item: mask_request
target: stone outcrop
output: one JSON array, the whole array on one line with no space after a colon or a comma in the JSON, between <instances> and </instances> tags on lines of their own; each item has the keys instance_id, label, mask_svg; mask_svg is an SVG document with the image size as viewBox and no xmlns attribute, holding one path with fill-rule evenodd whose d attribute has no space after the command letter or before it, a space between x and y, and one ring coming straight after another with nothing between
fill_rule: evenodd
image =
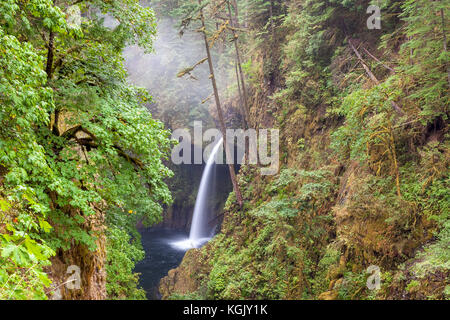
<instances>
[{"instance_id":1,"label":"stone outcrop","mask_svg":"<svg viewBox=\"0 0 450 320\"><path fill-rule=\"evenodd\" d=\"M201 267L199 264L201 253L199 249L190 249L185 255L179 267L175 269L171 269L166 277L162 278L160 282L159 291L163 300L168 299L174 293L181 294L185 294L196 291L198 288L198 282L195 278L195 276Z\"/></svg>"},{"instance_id":2,"label":"stone outcrop","mask_svg":"<svg viewBox=\"0 0 450 320\"><path fill-rule=\"evenodd\" d=\"M90 250L86 245L78 244L73 244L69 250L59 249L54 257L50 258L52 263L47 272L52 282L51 292L49 290L49 298L56 300L103 300L107 298L106 291L106 271L105 267L106 257L106 241L104 219L105 213L96 209L96 214L92 216L87 217L83 227L93 233L96 237L96 247L95 251Z\"/></svg>"}]
</instances>

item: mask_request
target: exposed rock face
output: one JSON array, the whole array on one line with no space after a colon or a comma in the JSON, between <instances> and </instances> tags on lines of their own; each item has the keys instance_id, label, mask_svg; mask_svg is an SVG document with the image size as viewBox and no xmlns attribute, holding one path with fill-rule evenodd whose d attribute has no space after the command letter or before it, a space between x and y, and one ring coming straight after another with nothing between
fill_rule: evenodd
<instances>
[{"instance_id":1,"label":"exposed rock face","mask_svg":"<svg viewBox=\"0 0 450 320\"><path fill-rule=\"evenodd\" d=\"M402 183L411 185L411 190L402 191L408 196L401 195L397 159L392 160L395 166L382 158L390 151L395 159L397 151L388 148L369 161L353 161L359 157L333 151L336 129L342 126L342 119L329 115L331 104L322 99L335 92L318 89L320 81L307 76L290 101L284 94L289 95L280 84L277 76L284 77L284 70L263 70L275 66L277 50L272 43L269 47L261 46L261 52L254 51L251 56L253 85L249 90L250 117L249 128L280 128L280 177L262 177L252 172L252 166L244 166L239 175L239 182L245 203L244 210L237 210L234 196L230 196L230 210L225 211L221 233L201 250L189 251L178 268L172 270L161 280L160 289L163 300L172 297L187 298L192 294L208 299L422 299L430 298L443 299L449 296L448 245L442 240L436 241L436 224L430 217L432 207L439 213L446 211L422 198L429 181L425 179L421 185L406 182L419 178L418 167L413 166L415 175L407 175L409 161ZM381 285L376 291L368 285L370 267L376 267ZM439 150L440 157L430 156L429 163L421 153L421 162L427 166L436 166L441 156L448 159L448 154ZM277 89L282 89L278 105L270 98ZM319 93L318 99L299 96L307 91ZM338 57L329 65L333 72L342 72L334 66L340 64ZM410 145L401 152L415 152L414 142L411 137ZM360 143L369 158L369 144ZM390 190L397 178L396 192ZM422 193L411 192L413 188L422 189ZM428 141L440 141L430 135ZM396 144L391 133L392 141L393 149ZM347 142L339 146L345 149ZM434 131L439 127L435 122Z\"/></svg>"},{"instance_id":2,"label":"exposed rock face","mask_svg":"<svg viewBox=\"0 0 450 320\"><path fill-rule=\"evenodd\" d=\"M303 135L308 137L310 153L301 158L295 157L287 157L284 164L289 168L305 168L318 169L311 166L311 154L315 153L325 155L320 160L323 167L331 168L329 178L335 191L322 206L317 206L310 216L317 217L327 215L327 219L315 224L314 228L328 232L329 236L312 247L307 244L299 245L299 249L305 253L312 252L320 247L327 253L336 252L336 259L327 261L327 255L321 257L324 267L319 262L316 270L323 268L322 273L314 274L314 282L323 282L310 297L323 300L342 299L343 293L356 281L347 275L364 275L370 265L378 266L382 273L393 274L393 281L376 293L369 292L380 299L423 299L427 297L444 298L443 290L448 284L448 272L433 269L425 277L418 272L426 267L416 266L419 260L418 253L425 244L433 241L433 223L420 214L414 206L400 198L396 203L396 208L383 199L373 197L368 187L368 171L356 162L341 163L338 159L328 156L329 132L317 113L306 121L300 117L292 116L282 132L282 147L288 150L287 154L296 155L299 128L304 131ZM233 299L244 298L240 289L245 280L238 277L239 286L227 281L229 274L220 274L216 271L227 262L231 266L232 257L245 250L260 233L262 228L252 228L252 224L258 226L265 223L264 218L241 221L249 214L241 215L235 210L225 212L224 221L220 237L199 250L189 251L178 268L172 270L160 283L160 290L163 299L179 296L187 297L191 294L199 294L201 298L217 298L208 292L212 274L223 280L223 285L226 289L226 298ZM265 180L255 177L251 182L251 186L254 191L246 200L250 203L248 211L270 199L267 191L273 184L270 179ZM306 281L296 280L298 289L289 291L281 298L288 299L304 299L303 292L312 289L305 286ZM254 256L248 254L248 268L242 273L251 273L253 277L261 276L266 269L263 262L257 270ZM296 243L301 243L303 235L303 221L309 221L307 216L300 214L306 209L300 209L298 222L291 225L293 232L297 232ZM359 289L352 289L352 293L344 297L348 299L359 299L363 291L368 295L365 279L359 279ZM303 272L303 260L299 260L295 266L299 271L297 278L302 279L307 277ZM406 220L402 223L393 223L387 218L399 216ZM300 189L304 181L297 179L292 184L293 188ZM278 230L266 238L270 240L276 238ZM265 283L277 280L268 277L260 281ZM224 251L209 250L213 244ZM397 270L402 263L406 265L406 271ZM247 174L241 170L240 179L245 180ZM266 121L254 114L255 122ZM253 114L263 107L252 107ZM232 271L240 275L241 269L236 268ZM231 253L223 253L228 248ZM287 252L282 252L282 257L286 256ZM268 259L267 255L259 259ZM383 283L387 283L387 279L382 279ZM267 242L261 243L267 246Z\"/></svg>"},{"instance_id":3,"label":"exposed rock face","mask_svg":"<svg viewBox=\"0 0 450 320\"><path fill-rule=\"evenodd\" d=\"M160 228L189 231L191 221L196 199L197 191L201 179L204 166L203 164L194 164L194 153L202 151L192 144L191 147L191 164L186 164L174 165L171 161L166 164L174 173L173 177L168 179L167 183L172 194L173 201L172 205L168 207L164 210L162 222L153 227Z\"/></svg>"},{"instance_id":4,"label":"exposed rock face","mask_svg":"<svg viewBox=\"0 0 450 320\"><path fill-rule=\"evenodd\" d=\"M158 228L178 230L182 230L188 232L190 228L190 225L194 208L193 203L187 202L183 204L174 204L165 210L163 216L163 221L153 228Z\"/></svg>"},{"instance_id":5,"label":"exposed rock face","mask_svg":"<svg viewBox=\"0 0 450 320\"><path fill-rule=\"evenodd\" d=\"M52 259L52 262L50 278L52 279L56 294L49 299L77 300L101 300L106 299L106 273L104 265L106 259L105 244L105 239L102 239L97 242L98 247L97 251L92 252L83 246L77 246L68 251L63 251L56 257ZM80 276L77 281L77 270L80 270ZM70 280L75 279L72 286ZM79 289L77 283L80 284Z\"/></svg>"},{"instance_id":6,"label":"exposed rock face","mask_svg":"<svg viewBox=\"0 0 450 320\"><path fill-rule=\"evenodd\" d=\"M53 283L52 288L54 294L49 296L50 299L77 300L103 300L107 298L106 291L106 272L105 268L106 254L106 238L104 234L104 213L97 211L96 215L88 217L84 227L86 230L90 230L97 236L96 247L96 251L91 251L86 245L73 245L71 249L65 251L61 249L58 251L56 256L51 258L52 265L49 268L48 273Z\"/></svg>"},{"instance_id":7,"label":"exposed rock face","mask_svg":"<svg viewBox=\"0 0 450 320\"><path fill-rule=\"evenodd\" d=\"M335 291L326 291L318 296L318 299L321 300L336 300L338 296L338 293Z\"/></svg>"},{"instance_id":8,"label":"exposed rock face","mask_svg":"<svg viewBox=\"0 0 450 320\"><path fill-rule=\"evenodd\" d=\"M198 282L194 276L198 271L200 266L199 262L201 254L199 249L190 249L185 255L182 262L178 268L170 270L167 276L162 279L161 278L159 290L162 299L167 299L174 293L181 294L185 294L196 291L198 288Z\"/></svg>"},{"instance_id":9,"label":"exposed rock face","mask_svg":"<svg viewBox=\"0 0 450 320\"><path fill-rule=\"evenodd\" d=\"M101 203L91 207L97 214L85 218L82 228L96 236L96 250L92 251L85 245L72 243L70 250L65 250L59 249L54 257L50 259L52 264L47 271L52 282L51 288L54 293L49 292L49 299L78 300L101 300L107 298L106 289L106 273L105 266L106 258L105 213L103 210L105 205ZM60 115L60 118L57 124L60 132L64 132L71 128L67 121L73 116L69 111ZM81 215L77 210L69 206L61 209L69 216ZM86 156L80 147L75 148L81 160ZM57 195L53 192L49 194L55 204ZM62 230L58 230L59 226L55 225L53 227L60 232L65 232ZM76 136L80 139L84 136Z\"/></svg>"},{"instance_id":10,"label":"exposed rock face","mask_svg":"<svg viewBox=\"0 0 450 320\"><path fill-rule=\"evenodd\" d=\"M153 228L160 228L189 231L200 181L203 173L204 165L180 165L176 166L172 164L170 166L174 173L174 176L168 183L173 196L173 204L164 210L163 217L163 221ZM216 195L210 204L213 209L213 216L219 215L228 196L229 192L232 188L229 176L227 165L218 165L215 169L215 185ZM211 221L213 223L218 221Z\"/></svg>"},{"instance_id":11,"label":"exposed rock face","mask_svg":"<svg viewBox=\"0 0 450 320\"><path fill-rule=\"evenodd\" d=\"M416 275L414 271L415 267L422 262L421 259L412 259L405 264L408 266L407 270L400 270L395 275L389 292L388 293L388 299L401 300L426 300L431 298L434 299L443 300L447 299L444 288L450 285L450 272L448 270L432 270L420 276Z\"/></svg>"},{"instance_id":12,"label":"exposed rock face","mask_svg":"<svg viewBox=\"0 0 450 320\"><path fill-rule=\"evenodd\" d=\"M389 269L405 258L412 258L419 247L433 237L432 230L432 223L420 217L415 218L416 229L414 233L410 233L406 230L402 230L399 226L389 224L387 220L391 214L386 203L368 198L364 192L366 173L354 161L345 172L341 180L339 193L336 206L332 209L336 225L336 231L339 238L345 245L347 249L343 251L349 251L345 258L350 259L356 259L375 262L382 267ZM406 202L402 207L405 215L409 214L408 210L413 211ZM377 257L384 257L378 261Z\"/></svg>"}]
</instances>

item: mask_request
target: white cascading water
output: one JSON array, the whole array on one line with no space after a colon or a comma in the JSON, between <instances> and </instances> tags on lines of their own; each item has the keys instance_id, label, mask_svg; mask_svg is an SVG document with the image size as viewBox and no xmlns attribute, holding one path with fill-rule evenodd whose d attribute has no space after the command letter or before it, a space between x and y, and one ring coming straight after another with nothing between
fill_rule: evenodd
<instances>
[{"instance_id":1,"label":"white cascading water","mask_svg":"<svg viewBox=\"0 0 450 320\"><path fill-rule=\"evenodd\" d=\"M202 176L196 200L194 210L189 237L188 239L172 243L173 246L180 249L185 250L192 248L197 248L206 242L211 239L208 224L207 195L211 187L210 185L212 181L212 173L215 163L216 156L219 149L223 142L223 138L222 137L214 147L208 159L204 170Z\"/></svg>"}]
</instances>

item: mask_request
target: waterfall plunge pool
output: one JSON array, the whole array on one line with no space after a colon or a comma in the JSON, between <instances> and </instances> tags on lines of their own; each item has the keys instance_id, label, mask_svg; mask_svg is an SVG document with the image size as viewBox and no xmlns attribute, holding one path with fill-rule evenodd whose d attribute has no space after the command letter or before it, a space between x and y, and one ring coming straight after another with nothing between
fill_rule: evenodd
<instances>
[{"instance_id":1,"label":"waterfall plunge pool","mask_svg":"<svg viewBox=\"0 0 450 320\"><path fill-rule=\"evenodd\" d=\"M167 275L168 271L177 267L180 263L186 251L192 248L199 248L208 242L215 234L216 226L211 224L211 219L216 210L209 201L217 197L216 182L216 170L219 166L215 164L215 158L223 141L221 138L214 147L203 171L195 206L189 235L186 233L178 231L161 229L149 229L141 231L142 242L146 255L145 259L135 266L135 272L141 273L140 280L140 285L147 293L147 299L160 299L160 295L158 290L160 279ZM228 191L223 194L228 194L231 184L226 173L220 176L227 178L221 180L221 187ZM228 169L226 165L223 165L223 169Z\"/></svg>"},{"instance_id":2,"label":"waterfall plunge pool","mask_svg":"<svg viewBox=\"0 0 450 320\"><path fill-rule=\"evenodd\" d=\"M187 250L191 248L198 248L200 247L212 238L215 227L211 228L208 223L211 216L212 208L208 206L208 198L215 198L215 193L212 192L215 180L215 165L216 157L224 140L221 138L215 145L206 163L202 176L196 200L190 232L189 238L171 243L174 248L182 250Z\"/></svg>"},{"instance_id":3,"label":"waterfall plunge pool","mask_svg":"<svg viewBox=\"0 0 450 320\"><path fill-rule=\"evenodd\" d=\"M146 292L147 299L152 300L157 300L161 298L158 290L160 280L167 275L168 271L179 266L183 258L185 253L189 248L184 249L171 245L186 239L189 235L182 231L169 230L165 229L145 229L140 231L142 244L146 254L145 258L135 266L135 272L141 273L139 283Z\"/></svg>"},{"instance_id":4,"label":"waterfall plunge pool","mask_svg":"<svg viewBox=\"0 0 450 320\"><path fill-rule=\"evenodd\" d=\"M174 249L186 251L193 248L199 248L205 244L210 240L211 240L211 237L205 237L203 238L196 239L194 240L189 238L179 241L171 242L170 244Z\"/></svg>"}]
</instances>

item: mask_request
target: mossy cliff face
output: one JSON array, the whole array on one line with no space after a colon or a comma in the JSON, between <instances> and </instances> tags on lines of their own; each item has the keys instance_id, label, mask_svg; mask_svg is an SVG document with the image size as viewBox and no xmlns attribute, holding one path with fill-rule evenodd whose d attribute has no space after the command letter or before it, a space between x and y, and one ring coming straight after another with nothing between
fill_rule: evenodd
<instances>
[{"instance_id":1,"label":"mossy cliff face","mask_svg":"<svg viewBox=\"0 0 450 320\"><path fill-rule=\"evenodd\" d=\"M179 230L189 231L193 211L195 204L197 189L192 186L199 186L203 169L203 165L182 165L168 165L174 173L173 177L169 179L168 184L171 191L172 192L173 202L169 207L165 208L163 215L163 221L155 227Z\"/></svg>"},{"instance_id":2,"label":"mossy cliff face","mask_svg":"<svg viewBox=\"0 0 450 320\"><path fill-rule=\"evenodd\" d=\"M21 276L29 282L25 283L25 293L22 298L36 299L37 297L41 299L64 300L101 300L107 298L106 285L106 273L105 264L106 260L105 211L95 208L96 214L87 217L82 226L83 230L95 237L95 248L89 247L71 240L70 248L60 248L55 251L55 255L50 256L43 266L35 265L34 268L38 270L42 269L42 274L48 276L48 283L46 287L37 289L27 283L33 283L33 277L27 278L21 274ZM21 202L9 202L12 204L8 207L8 211L2 213L5 220L13 222L17 221L19 215L23 208ZM5 223L0 226L0 233L7 236L11 229ZM65 226L59 225L50 220L49 221L53 226L52 230L58 231L63 233ZM64 209L66 215L74 215L80 213L75 209L68 207ZM2 293L5 298L10 297L11 293L4 291ZM42 296L37 296L36 293L38 289L42 291ZM5 198L0 193L0 201L6 202ZM0 178L0 190L3 191ZM51 193L52 197L54 201L54 194Z\"/></svg>"},{"instance_id":3,"label":"mossy cliff face","mask_svg":"<svg viewBox=\"0 0 450 320\"><path fill-rule=\"evenodd\" d=\"M55 255L49 256L48 263L43 267L43 271L51 282L42 291L46 294L42 298L58 300L101 300L107 298L106 285L106 272L105 268L106 258L106 224L105 220L106 206L100 202L90 206L96 214L83 217L83 222L79 226L81 230L93 236L95 240L92 247L82 244L71 238L65 248L61 247L55 250ZM11 210L2 213L4 219L0 227L1 234L6 234L10 233L3 222L8 221L16 223L26 204L18 202L11 202ZM68 226L49 219L48 222L51 229L55 234L64 235L67 231ZM68 217L84 216L79 210L68 205L58 208ZM58 200L55 192L48 192L52 209L57 207ZM4 191L3 179L8 170L0 165L0 191ZM65 121L69 116L63 115L59 124L59 130L67 130ZM36 289L31 286L26 288L31 292ZM77 152L83 153L78 147ZM38 236L45 236L44 232ZM4 202L6 199L0 198Z\"/></svg>"},{"instance_id":4,"label":"mossy cliff face","mask_svg":"<svg viewBox=\"0 0 450 320\"><path fill-rule=\"evenodd\" d=\"M375 178L356 161L342 162L328 149L331 128L318 129L318 125L327 121L315 116L305 123L304 116L296 118L295 112L282 130L283 148L290 156L284 159L284 165L279 174L273 177L263 177L259 175L259 167L243 166L240 172L240 183L246 202L244 210L240 211L234 206L235 200L233 193L228 199L221 231L214 239L203 248L188 251L180 266L170 272L161 280L160 289L163 298L254 299L364 299L369 298L402 299L406 298L445 297L443 291L448 281L449 272L441 268L428 272L418 265L418 261L427 261L427 256L419 257L425 244L432 240L437 225L419 213L407 201L376 198L370 186ZM381 269L381 290L373 291L367 289L366 282L370 274L365 271L372 264ZM292 141L298 140L297 134L308 137L308 145L304 147ZM304 127L300 133L298 127Z\"/></svg>"},{"instance_id":5,"label":"mossy cliff face","mask_svg":"<svg viewBox=\"0 0 450 320\"><path fill-rule=\"evenodd\" d=\"M52 289L53 294L48 295L50 299L76 300L103 300L107 298L106 287L106 271L105 267L106 259L106 244L104 212L99 211L94 215L89 217L84 225L84 229L96 235L95 250L93 250L84 245L75 244L68 250L59 249L54 257L50 258L51 264L47 271L52 282ZM79 276L76 275L79 270Z\"/></svg>"},{"instance_id":6,"label":"mossy cliff face","mask_svg":"<svg viewBox=\"0 0 450 320\"><path fill-rule=\"evenodd\" d=\"M180 295L189 295L189 293L197 291L199 287L198 280L195 275L199 270L204 269L208 270L207 265L201 265L201 253L199 249L194 249L188 251L184 257L180 267L170 270L167 277L161 280L159 289L162 299L168 299L175 292Z\"/></svg>"},{"instance_id":7,"label":"mossy cliff face","mask_svg":"<svg viewBox=\"0 0 450 320\"><path fill-rule=\"evenodd\" d=\"M167 180L168 185L173 197L173 203L169 206L165 208L163 215L163 221L153 228L161 228L179 230L189 232L196 199L204 168L204 164L185 164L175 165L170 163L168 166L174 173L173 177ZM214 170L215 182L213 186L216 193L215 199L211 199L209 205L212 210L211 220L217 221L214 218L220 214L229 192L232 188L228 173L228 169L227 165L217 165ZM194 163L194 152L203 152L192 144L191 154L192 156L191 163Z\"/></svg>"},{"instance_id":8,"label":"mossy cliff face","mask_svg":"<svg viewBox=\"0 0 450 320\"><path fill-rule=\"evenodd\" d=\"M96 214L85 217L84 221L80 228L95 237L95 247L90 248L86 245L77 243L73 239L69 249L60 248L56 250L56 255L50 258L51 264L46 271L52 281L51 287L47 294L49 299L76 300L102 300L107 298L106 287L106 272L105 268L106 258L106 234L105 236L106 224L105 218L106 210L106 206L99 203L91 206ZM58 129L63 132L71 128L67 123L72 116L69 112L61 115L58 125ZM72 217L80 215L80 211L69 206L61 208L65 215ZM65 226L50 220L55 232L63 234ZM50 196L55 207L57 202L57 197L55 193L51 191ZM74 149L84 158L84 153L80 147Z\"/></svg>"},{"instance_id":9,"label":"mossy cliff face","mask_svg":"<svg viewBox=\"0 0 450 320\"><path fill-rule=\"evenodd\" d=\"M239 183L245 204L240 211L233 193L228 197L221 232L203 248L188 251L181 265L161 280L160 290L165 298L255 299L446 299L450 295L449 276L448 168L450 157L446 116L439 112L444 100L435 100L433 112L420 111L425 100L410 95L412 91L419 89L427 75L411 72L402 78L391 74L379 64L364 62L365 68L355 68L362 63L354 52L359 49L350 45L346 34L350 32L371 55L408 68L409 64L400 53L402 39L385 37L366 28L360 14L337 1L330 11L315 9L303 0L293 0L276 7L288 14L284 21L274 28L272 35L256 36L250 32L246 45L251 48L246 69L250 84L250 128L280 128L280 170L276 176L261 176L258 166L242 166L239 173ZM402 23L393 17L382 32L401 32ZM419 14L406 8L393 6L388 9L405 16ZM251 20L248 27L256 32L260 26ZM434 86L435 97L442 97L440 89ZM404 114L400 116L395 109L400 103ZM444 72L438 78L444 82L448 81ZM380 288L376 289L376 278L380 278ZM367 53L363 59L374 59ZM424 57L414 63L422 64ZM432 39L422 34L423 39Z\"/></svg>"}]
</instances>

